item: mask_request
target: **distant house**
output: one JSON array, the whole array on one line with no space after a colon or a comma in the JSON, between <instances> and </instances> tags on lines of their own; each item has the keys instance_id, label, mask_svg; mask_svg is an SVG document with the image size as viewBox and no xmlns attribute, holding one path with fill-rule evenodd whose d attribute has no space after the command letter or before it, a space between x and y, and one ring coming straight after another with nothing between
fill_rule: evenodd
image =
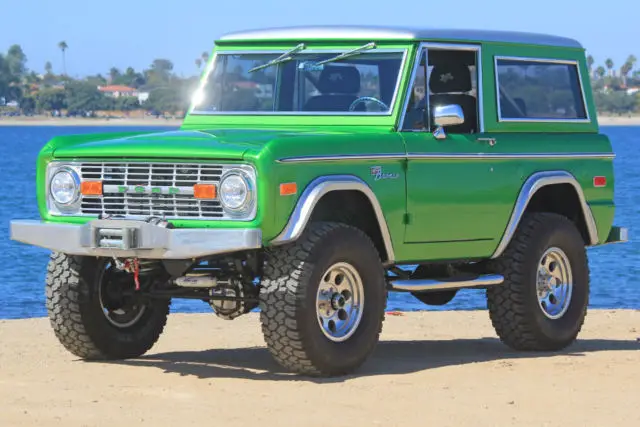
<instances>
[{"instance_id":1,"label":"distant house","mask_svg":"<svg viewBox=\"0 0 640 427\"><path fill-rule=\"evenodd\" d=\"M122 85L108 85L106 86L98 86L98 90L103 93L107 96L115 98L124 97L136 97L141 104L147 100L149 96L149 92L142 92L137 89Z\"/></svg>"},{"instance_id":2,"label":"distant house","mask_svg":"<svg viewBox=\"0 0 640 427\"><path fill-rule=\"evenodd\" d=\"M640 92L640 87L630 87L629 89L628 87L626 91L628 95L632 95Z\"/></svg>"}]
</instances>

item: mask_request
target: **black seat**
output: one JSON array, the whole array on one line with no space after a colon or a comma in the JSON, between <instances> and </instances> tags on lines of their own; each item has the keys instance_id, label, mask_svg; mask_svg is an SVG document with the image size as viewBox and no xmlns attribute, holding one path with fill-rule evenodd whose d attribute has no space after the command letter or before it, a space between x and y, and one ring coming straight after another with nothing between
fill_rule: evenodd
<instances>
[{"instance_id":1,"label":"black seat","mask_svg":"<svg viewBox=\"0 0 640 427\"><path fill-rule=\"evenodd\" d=\"M303 111L348 111L350 106L358 97L357 95L360 91L360 74L357 68L353 66L337 66L325 65L319 76L316 87L321 94L310 98L304 106ZM364 111L364 103L359 103L354 110L359 111Z\"/></svg>"},{"instance_id":2,"label":"black seat","mask_svg":"<svg viewBox=\"0 0 640 427\"><path fill-rule=\"evenodd\" d=\"M462 108L465 120L463 124L452 126L447 126L446 131L452 133L473 133L477 132L477 103L475 97L462 92L469 92L472 88L471 72L467 66L463 64L447 63L435 65L432 71L429 82L429 86L431 94L429 99L430 101L431 112L437 106L456 104Z\"/></svg>"}]
</instances>

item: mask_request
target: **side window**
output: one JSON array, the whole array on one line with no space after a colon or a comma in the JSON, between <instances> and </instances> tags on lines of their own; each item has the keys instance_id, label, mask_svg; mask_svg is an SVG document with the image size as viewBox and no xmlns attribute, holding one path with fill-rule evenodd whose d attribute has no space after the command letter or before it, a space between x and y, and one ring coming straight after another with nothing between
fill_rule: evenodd
<instances>
[{"instance_id":1,"label":"side window","mask_svg":"<svg viewBox=\"0 0 640 427\"><path fill-rule=\"evenodd\" d=\"M427 125L425 122L426 96L427 91L426 82L426 52L423 50L413 83L408 94L409 98L402 126L402 131L421 130L425 130Z\"/></svg>"},{"instance_id":2,"label":"side window","mask_svg":"<svg viewBox=\"0 0 640 427\"><path fill-rule=\"evenodd\" d=\"M436 106L457 105L461 108L464 118L464 123L445 127L446 133L463 134L477 133L479 128L478 117L477 63L477 54L476 50L432 48L421 54L421 61L416 71L416 76L411 88L402 128L403 131L433 131L435 127L433 117L433 111ZM425 111L427 106L430 111L426 116Z\"/></svg>"},{"instance_id":3,"label":"side window","mask_svg":"<svg viewBox=\"0 0 640 427\"><path fill-rule=\"evenodd\" d=\"M512 59L497 59L496 64L499 98L500 121L505 119L517 121L521 119L528 120L575 120L586 119L587 115L581 88L577 65L573 63L565 63Z\"/></svg>"}]
</instances>

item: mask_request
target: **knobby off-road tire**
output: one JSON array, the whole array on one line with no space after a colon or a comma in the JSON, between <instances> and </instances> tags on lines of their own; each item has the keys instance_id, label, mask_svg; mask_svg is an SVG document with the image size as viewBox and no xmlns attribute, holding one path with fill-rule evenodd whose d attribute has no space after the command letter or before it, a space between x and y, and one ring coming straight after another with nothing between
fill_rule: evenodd
<instances>
[{"instance_id":1,"label":"knobby off-road tire","mask_svg":"<svg viewBox=\"0 0 640 427\"><path fill-rule=\"evenodd\" d=\"M166 323L170 304L170 300L152 300L144 304L144 311L138 313L128 325L115 326L108 319L104 312L100 297L100 282L108 260L91 257L72 256L61 253L53 253L49 262L46 283L46 304L51 324L58 339L67 350L78 357L89 360L126 359L140 356L150 349L158 339Z\"/></svg>"},{"instance_id":2,"label":"knobby off-road tire","mask_svg":"<svg viewBox=\"0 0 640 427\"><path fill-rule=\"evenodd\" d=\"M584 240L573 222L563 216L550 213L535 213L524 216L514 237L503 255L492 263L492 269L505 277L504 283L487 289L487 300L491 321L499 337L505 344L514 349L528 351L558 351L570 345L577 337L582 327L586 315L589 297L589 270ZM540 265L551 261L542 261L545 253L555 254L556 260L561 259L557 254L562 253L569 266L572 285L571 295L564 310L556 310L552 317L548 316L538 298L538 285ZM550 271L559 271L560 265L551 266Z\"/></svg>"},{"instance_id":3,"label":"knobby off-road tire","mask_svg":"<svg viewBox=\"0 0 640 427\"><path fill-rule=\"evenodd\" d=\"M269 249L267 253L264 278L260 292L261 323L265 340L269 350L277 362L289 370L301 374L313 376L336 376L351 373L363 363L374 349L378 341L384 319L387 294L384 272L378 252L369 237L359 229L339 223L320 222L310 224L304 234L295 243ZM329 307L326 313L319 308L319 295L327 295L328 283L340 283L338 289L349 286L348 277L353 281L360 277L363 291L360 296L361 317L351 333L338 339L329 337L331 324L321 317L333 309ZM347 277L327 272L334 271L345 271ZM341 298L331 298L334 302ZM347 299L347 303L356 301Z\"/></svg>"}]
</instances>

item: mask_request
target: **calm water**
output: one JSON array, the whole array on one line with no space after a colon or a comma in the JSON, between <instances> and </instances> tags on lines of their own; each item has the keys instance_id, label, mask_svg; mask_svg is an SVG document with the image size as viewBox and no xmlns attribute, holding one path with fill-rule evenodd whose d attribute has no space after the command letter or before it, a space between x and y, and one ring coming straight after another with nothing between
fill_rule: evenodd
<instances>
[{"instance_id":1,"label":"calm water","mask_svg":"<svg viewBox=\"0 0 640 427\"><path fill-rule=\"evenodd\" d=\"M121 130L113 127L104 128L88 127L0 127L0 148L4 154L0 158L0 181L4 183L5 191L0 192L0 318L19 318L45 316L44 279L49 251L13 242L8 239L8 227L10 219L37 219L35 192L35 159L40 148L54 135L99 132L113 132ZM640 157L637 150L640 145L640 127L612 127L603 129L611 137L617 156L615 161L616 175L616 200L617 208L615 224L631 227L631 239L629 243L589 249L592 284L591 306L598 308L629 308L640 309L640 287L638 283L640 243L633 238L640 228ZM485 309L484 293L479 290L466 290L459 293L453 302L442 308L425 306L407 294L391 293L388 308L392 310L436 310ZM172 306L173 311L186 312L210 312L209 307L204 302L176 300ZM143 128L150 131L157 129Z\"/></svg>"}]
</instances>

